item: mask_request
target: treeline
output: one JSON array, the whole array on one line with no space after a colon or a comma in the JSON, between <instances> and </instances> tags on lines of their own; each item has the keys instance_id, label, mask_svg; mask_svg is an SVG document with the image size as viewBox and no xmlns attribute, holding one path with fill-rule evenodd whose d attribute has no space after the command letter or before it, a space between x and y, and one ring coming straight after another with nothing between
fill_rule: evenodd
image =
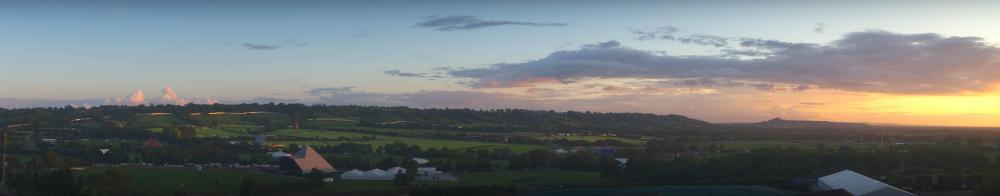
<instances>
[{"instance_id":1,"label":"treeline","mask_svg":"<svg viewBox=\"0 0 1000 196\"><path fill-rule=\"evenodd\" d=\"M244 104L224 105L220 104L206 105L189 104L184 106L168 105L112 106L102 106L86 108L68 106L64 107L15 109L0 109L0 124L26 124L30 127L71 127L73 120L85 119L99 123L106 127L126 127L141 114L156 113L172 113L186 125L213 126L212 122L198 120L190 115L195 113L207 114L211 112L272 112L286 115L293 119L303 120L330 117L358 119L361 126L470 131L505 132L524 131L547 132L580 132L632 134L641 135L659 135L671 133L696 133L715 127L710 123L677 115L661 115L638 113L618 113L578 112L572 111L564 112L512 109L479 110L467 109L420 109L404 107L304 105L300 104L254 104ZM276 124L264 118L247 117L245 120L270 128L288 126L284 124Z\"/></svg>"},{"instance_id":2,"label":"treeline","mask_svg":"<svg viewBox=\"0 0 1000 196\"><path fill-rule=\"evenodd\" d=\"M972 145L948 145L944 144L912 145L886 150L875 151L855 149L845 146L834 148L805 149L776 147L759 149L748 152L722 156L688 156L681 154L686 145L674 143L666 140L653 140L648 142L644 149L631 154L627 164L621 169L603 171L606 178L638 182L649 182L670 183L700 181L715 181L780 178L785 179L796 177L821 176L848 169L870 176L902 176L943 174L962 175L982 175L989 170L991 163L981 147Z\"/></svg>"}]
</instances>

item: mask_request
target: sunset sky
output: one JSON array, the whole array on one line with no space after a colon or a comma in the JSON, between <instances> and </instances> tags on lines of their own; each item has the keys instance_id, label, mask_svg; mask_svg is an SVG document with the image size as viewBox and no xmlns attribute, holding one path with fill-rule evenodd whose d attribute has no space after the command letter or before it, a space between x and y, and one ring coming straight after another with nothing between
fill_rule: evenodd
<instances>
[{"instance_id":1,"label":"sunset sky","mask_svg":"<svg viewBox=\"0 0 1000 196\"><path fill-rule=\"evenodd\" d=\"M1000 126L1000 2L842 1L721 1L717 2L611 1L382 1L363 3L303 1L276 3L250 1L202 2L88 1L71 3L39 2L0 2L0 107L74 106L156 104L272 102L466 108L502 108L679 114L713 122L749 122L775 118L923 125L974 126Z\"/></svg>"}]
</instances>

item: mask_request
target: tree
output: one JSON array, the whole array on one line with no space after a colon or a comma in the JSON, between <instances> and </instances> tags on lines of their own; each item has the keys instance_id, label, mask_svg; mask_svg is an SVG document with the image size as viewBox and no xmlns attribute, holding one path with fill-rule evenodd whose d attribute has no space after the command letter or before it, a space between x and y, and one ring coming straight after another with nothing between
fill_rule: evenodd
<instances>
[{"instance_id":1,"label":"tree","mask_svg":"<svg viewBox=\"0 0 1000 196\"><path fill-rule=\"evenodd\" d=\"M566 163L566 167L569 169L589 171L599 169L598 157L592 152L588 150L581 150L570 154L567 158Z\"/></svg>"},{"instance_id":2,"label":"tree","mask_svg":"<svg viewBox=\"0 0 1000 196\"><path fill-rule=\"evenodd\" d=\"M398 166L398 163L395 158L391 157L387 157L376 163L376 167L383 170Z\"/></svg>"},{"instance_id":3,"label":"tree","mask_svg":"<svg viewBox=\"0 0 1000 196\"><path fill-rule=\"evenodd\" d=\"M406 173L401 172L396 174L393 180L393 184L397 186L409 186L415 179L415 175L410 173L409 171Z\"/></svg>"},{"instance_id":4,"label":"tree","mask_svg":"<svg viewBox=\"0 0 1000 196\"><path fill-rule=\"evenodd\" d=\"M418 164L413 158L414 157L407 157L402 160L401 159L400 167L405 168L409 170L412 169L416 169Z\"/></svg>"}]
</instances>

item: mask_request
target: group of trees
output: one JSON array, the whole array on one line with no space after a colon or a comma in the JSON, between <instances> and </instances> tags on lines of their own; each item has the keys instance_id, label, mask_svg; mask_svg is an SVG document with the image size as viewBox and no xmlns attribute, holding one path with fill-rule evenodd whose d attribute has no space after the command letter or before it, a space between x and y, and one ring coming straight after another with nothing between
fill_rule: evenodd
<instances>
[{"instance_id":1,"label":"group of trees","mask_svg":"<svg viewBox=\"0 0 1000 196\"><path fill-rule=\"evenodd\" d=\"M421 109L402 107L305 105L300 104L255 104L214 105L189 104L184 106L170 105L108 106L84 108L68 106L64 107L17 109L0 109L0 124L29 124L34 127L71 127L73 119L87 118L110 127L128 127L139 115L149 113L173 113L182 124L176 126L215 126L219 123L208 119L194 118L192 114L201 114L206 115L211 112L271 112L283 114L290 118L303 119L332 116L359 119L361 125L366 126L398 127L443 130L504 132L523 131L568 132L609 132L654 135L705 130L714 126L706 122L677 115L663 115L632 113L564 112L511 109L485 110L459 109ZM247 115L244 120L263 126L269 131L285 125L277 123L263 116ZM386 122L406 122L404 123L384 123Z\"/></svg>"},{"instance_id":2,"label":"group of trees","mask_svg":"<svg viewBox=\"0 0 1000 196\"><path fill-rule=\"evenodd\" d=\"M8 175L9 187L17 190L22 194L33 195L140 195L142 192L132 185L132 178L124 174L121 170L113 168L105 170L102 174L82 175L75 173L69 168L75 165L70 163L64 158L49 150L44 156L37 156L30 161L22 164L10 159L12 166Z\"/></svg>"},{"instance_id":3,"label":"group of trees","mask_svg":"<svg viewBox=\"0 0 1000 196\"><path fill-rule=\"evenodd\" d=\"M635 152L630 156L625 167L619 169L603 167L604 177L634 181L661 182L676 182L705 181L786 179L794 177L821 176L847 169L871 176L901 176L945 174L978 175L987 170L991 163L979 146L957 145L913 145L889 151L854 150L848 147L834 148L802 149L791 147L763 148L744 153L739 153L723 156L690 156L682 154L678 155L678 148L685 148L686 144L673 144L665 140L655 140L649 142L643 150Z\"/></svg>"}]
</instances>

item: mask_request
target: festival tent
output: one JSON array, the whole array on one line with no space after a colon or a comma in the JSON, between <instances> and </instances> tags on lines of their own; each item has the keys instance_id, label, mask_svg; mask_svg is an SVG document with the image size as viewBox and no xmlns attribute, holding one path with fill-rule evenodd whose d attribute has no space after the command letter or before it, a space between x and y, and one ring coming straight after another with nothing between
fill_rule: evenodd
<instances>
[{"instance_id":1,"label":"festival tent","mask_svg":"<svg viewBox=\"0 0 1000 196\"><path fill-rule=\"evenodd\" d=\"M341 174L340 178L346 180L365 180L365 172L355 169L354 169Z\"/></svg>"},{"instance_id":2,"label":"festival tent","mask_svg":"<svg viewBox=\"0 0 1000 196\"><path fill-rule=\"evenodd\" d=\"M819 188L822 190L835 190L842 189L856 196L915 196L915 194L905 191L868 177L849 170L843 170L843 171L819 178L818 181Z\"/></svg>"},{"instance_id":3,"label":"festival tent","mask_svg":"<svg viewBox=\"0 0 1000 196\"><path fill-rule=\"evenodd\" d=\"M386 174L389 175L395 176L396 174L403 173L405 174L408 171L404 168L400 167L396 166L398 167L389 168L391 169L386 170Z\"/></svg>"}]
</instances>

